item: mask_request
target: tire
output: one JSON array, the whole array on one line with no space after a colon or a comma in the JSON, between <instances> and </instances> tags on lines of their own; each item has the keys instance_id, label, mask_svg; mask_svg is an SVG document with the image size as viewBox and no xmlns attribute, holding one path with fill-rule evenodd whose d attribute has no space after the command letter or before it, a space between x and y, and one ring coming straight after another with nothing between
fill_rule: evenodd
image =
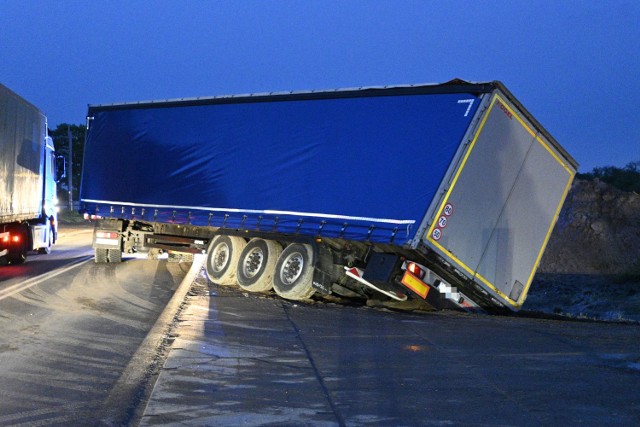
<instances>
[{"instance_id":1,"label":"tire","mask_svg":"<svg viewBox=\"0 0 640 427\"><path fill-rule=\"evenodd\" d=\"M174 252L170 251L168 254L168 262L171 263L192 263L193 261L193 254L186 253L182 253Z\"/></svg>"},{"instance_id":2,"label":"tire","mask_svg":"<svg viewBox=\"0 0 640 427\"><path fill-rule=\"evenodd\" d=\"M108 258L107 253L108 255L108 249L102 248L95 248L94 251L95 254L94 259L95 263L106 263L108 262Z\"/></svg>"},{"instance_id":3,"label":"tire","mask_svg":"<svg viewBox=\"0 0 640 427\"><path fill-rule=\"evenodd\" d=\"M225 286L236 285L236 269L242 252L247 244L242 237L221 235L214 238L210 244L207 251L206 270L209 280L213 283Z\"/></svg>"},{"instance_id":4,"label":"tire","mask_svg":"<svg viewBox=\"0 0 640 427\"><path fill-rule=\"evenodd\" d=\"M303 300L308 299L316 292L312 286L313 274L314 268L312 264L313 258L313 249L311 245L305 244L293 243L286 247L278 259L273 283L275 292L283 298L291 300Z\"/></svg>"},{"instance_id":5,"label":"tire","mask_svg":"<svg viewBox=\"0 0 640 427\"><path fill-rule=\"evenodd\" d=\"M95 263L120 263L122 260L122 253L120 249L96 248L94 250L95 255L94 258Z\"/></svg>"},{"instance_id":6,"label":"tire","mask_svg":"<svg viewBox=\"0 0 640 427\"><path fill-rule=\"evenodd\" d=\"M122 252L119 248L117 249L109 249L107 250L108 262L113 263L120 263L122 260Z\"/></svg>"},{"instance_id":7,"label":"tire","mask_svg":"<svg viewBox=\"0 0 640 427\"><path fill-rule=\"evenodd\" d=\"M246 246L243 250L240 256L237 267L237 282L241 288L250 292L266 292L272 289L277 260L282 252L282 248L278 242L257 238L253 238Z\"/></svg>"}]
</instances>

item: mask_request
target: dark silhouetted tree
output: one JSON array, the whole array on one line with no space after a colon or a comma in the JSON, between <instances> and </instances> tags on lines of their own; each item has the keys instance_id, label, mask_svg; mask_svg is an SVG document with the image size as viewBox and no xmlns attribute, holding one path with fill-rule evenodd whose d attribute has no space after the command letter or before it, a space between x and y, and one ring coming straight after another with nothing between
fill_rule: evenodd
<instances>
[{"instance_id":1,"label":"dark silhouetted tree","mask_svg":"<svg viewBox=\"0 0 640 427\"><path fill-rule=\"evenodd\" d=\"M640 192L640 161L635 161L627 164L624 168L620 168L612 166L598 167L594 168L591 172L577 175L578 178L588 180L598 179L619 189L625 191L629 191Z\"/></svg>"},{"instance_id":2,"label":"dark silhouetted tree","mask_svg":"<svg viewBox=\"0 0 640 427\"><path fill-rule=\"evenodd\" d=\"M57 126L55 130L49 130L49 135L53 140L57 155L62 155L66 157L67 173L69 172L69 161L71 160L72 164L72 196L74 201L78 201L79 189L86 130L86 125L76 125L63 123ZM58 184L58 197L62 206L68 206L68 177ZM70 129L72 144L72 159L69 158L69 144L68 135Z\"/></svg>"}]
</instances>

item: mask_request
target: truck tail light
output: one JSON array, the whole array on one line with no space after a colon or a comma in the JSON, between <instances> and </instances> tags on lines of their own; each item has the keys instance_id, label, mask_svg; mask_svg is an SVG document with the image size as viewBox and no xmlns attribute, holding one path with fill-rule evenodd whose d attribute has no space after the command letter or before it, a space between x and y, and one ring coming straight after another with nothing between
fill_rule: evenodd
<instances>
[{"instance_id":1,"label":"truck tail light","mask_svg":"<svg viewBox=\"0 0 640 427\"><path fill-rule=\"evenodd\" d=\"M113 232L98 231L96 232L96 236L97 238L106 239L118 239L118 234L117 232Z\"/></svg>"},{"instance_id":2,"label":"truck tail light","mask_svg":"<svg viewBox=\"0 0 640 427\"><path fill-rule=\"evenodd\" d=\"M424 279L425 275L426 275L426 271L422 269L419 265L413 262L409 262L407 265L407 271L408 271L421 280Z\"/></svg>"},{"instance_id":3,"label":"truck tail light","mask_svg":"<svg viewBox=\"0 0 640 427\"><path fill-rule=\"evenodd\" d=\"M2 242L5 243L18 243L22 241L21 236L18 232L17 234L6 233L2 238Z\"/></svg>"},{"instance_id":4,"label":"truck tail light","mask_svg":"<svg viewBox=\"0 0 640 427\"><path fill-rule=\"evenodd\" d=\"M118 232L114 231L106 231L100 230L102 231L95 231L94 247L101 247L98 245L105 245L109 247L115 248L120 246L121 242L120 236Z\"/></svg>"}]
</instances>

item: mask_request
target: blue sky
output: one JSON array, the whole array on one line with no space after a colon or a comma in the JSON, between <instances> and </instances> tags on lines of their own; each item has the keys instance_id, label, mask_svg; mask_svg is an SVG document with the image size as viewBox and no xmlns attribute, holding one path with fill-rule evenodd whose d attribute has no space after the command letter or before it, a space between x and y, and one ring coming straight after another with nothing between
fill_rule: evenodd
<instances>
[{"instance_id":1,"label":"blue sky","mask_svg":"<svg viewBox=\"0 0 640 427\"><path fill-rule=\"evenodd\" d=\"M472 1L150 1L0 0L0 82L40 107L49 116L50 128L62 123L83 124L88 104L246 93L420 83L444 82L456 77L472 81L501 80L562 145L577 159L583 172L598 166L621 166L640 159L640 2L636 0L580 1L546 0Z\"/></svg>"}]
</instances>

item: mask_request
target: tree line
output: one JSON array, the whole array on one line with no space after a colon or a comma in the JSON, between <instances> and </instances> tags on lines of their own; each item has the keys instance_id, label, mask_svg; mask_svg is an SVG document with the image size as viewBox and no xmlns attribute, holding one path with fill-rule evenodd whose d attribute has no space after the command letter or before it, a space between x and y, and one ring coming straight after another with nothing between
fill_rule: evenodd
<instances>
[{"instance_id":1,"label":"tree line","mask_svg":"<svg viewBox=\"0 0 640 427\"><path fill-rule=\"evenodd\" d=\"M76 125L63 123L59 125L53 130L49 129L49 135L53 140L56 153L65 157L67 174L71 169L71 174L72 200L78 201L80 181L86 131L86 125ZM67 178L58 184L58 197L60 206L68 206L69 188L69 180ZM71 138L71 159L69 155L69 135Z\"/></svg>"},{"instance_id":2,"label":"tree line","mask_svg":"<svg viewBox=\"0 0 640 427\"><path fill-rule=\"evenodd\" d=\"M594 168L591 172L577 174L577 178L585 180L593 180L597 179L624 191L640 193L640 161L632 161L622 168L612 166L598 167Z\"/></svg>"}]
</instances>

